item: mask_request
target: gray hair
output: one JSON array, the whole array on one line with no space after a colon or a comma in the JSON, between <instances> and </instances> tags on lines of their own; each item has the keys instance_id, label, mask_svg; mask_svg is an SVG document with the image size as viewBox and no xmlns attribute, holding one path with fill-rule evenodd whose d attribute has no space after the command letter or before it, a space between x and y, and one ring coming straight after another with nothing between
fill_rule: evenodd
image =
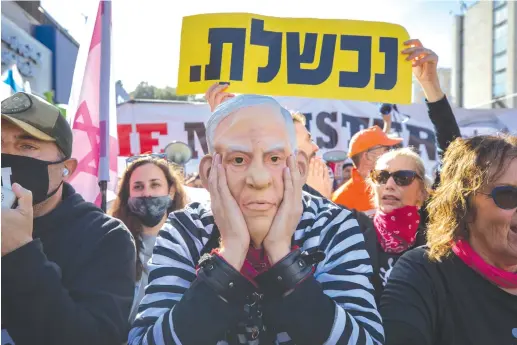
<instances>
[{"instance_id":1,"label":"gray hair","mask_svg":"<svg viewBox=\"0 0 517 345\"><path fill-rule=\"evenodd\" d=\"M234 97L218 105L208 120L206 127L206 136L209 153L213 154L215 152L214 141L214 134L219 123L229 116L237 111L246 107L265 105L269 105L277 108L284 119L292 150L295 152L297 148L296 134L294 124L292 118L291 113L283 107L272 97L259 95L247 95L243 94Z\"/></svg>"}]
</instances>

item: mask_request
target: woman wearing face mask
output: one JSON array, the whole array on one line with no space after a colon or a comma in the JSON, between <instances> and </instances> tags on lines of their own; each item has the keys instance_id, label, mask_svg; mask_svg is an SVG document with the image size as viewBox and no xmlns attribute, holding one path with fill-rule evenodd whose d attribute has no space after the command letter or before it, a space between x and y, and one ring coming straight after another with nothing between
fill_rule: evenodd
<instances>
[{"instance_id":1,"label":"woman wearing face mask","mask_svg":"<svg viewBox=\"0 0 517 345\"><path fill-rule=\"evenodd\" d=\"M425 222L421 218L422 207L426 201L431 184L430 179L425 176L425 170L423 161L411 148L402 148L387 152L379 158L367 181L370 185L373 195L373 200L376 207L376 213L365 234L368 249L374 270L373 284L375 288L378 299L398 258L406 251L417 246L425 244Z\"/></svg>"},{"instance_id":2,"label":"woman wearing face mask","mask_svg":"<svg viewBox=\"0 0 517 345\"><path fill-rule=\"evenodd\" d=\"M147 284L147 263L151 257L157 234L165 222L169 213L183 208L187 202L179 173L170 166L165 159L149 156L145 156L132 161L120 179L118 194L111 210L111 215L123 221L129 229L137 243L137 251L136 274L137 282L135 296L130 316L130 322L134 321L140 301L144 295L144 289Z\"/></svg>"},{"instance_id":3,"label":"woman wearing face mask","mask_svg":"<svg viewBox=\"0 0 517 345\"><path fill-rule=\"evenodd\" d=\"M382 296L380 306L386 337L386 344L459 345L517 344L517 136L478 136L467 139L459 139L452 143L444 157L441 183L434 193L428 206L429 220L427 235L428 245L405 253L397 262Z\"/></svg>"}]
</instances>

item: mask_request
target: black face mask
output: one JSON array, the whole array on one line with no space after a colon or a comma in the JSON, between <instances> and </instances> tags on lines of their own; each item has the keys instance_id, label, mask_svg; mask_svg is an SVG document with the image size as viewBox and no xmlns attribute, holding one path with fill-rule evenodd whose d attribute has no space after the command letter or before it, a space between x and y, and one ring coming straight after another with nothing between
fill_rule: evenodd
<instances>
[{"instance_id":1,"label":"black face mask","mask_svg":"<svg viewBox=\"0 0 517 345\"><path fill-rule=\"evenodd\" d=\"M139 218L143 225L149 227L153 227L159 224L165 214L167 210L172 204L172 200L169 194L165 196L153 197L130 197L128 200L128 205L129 209L133 214Z\"/></svg>"},{"instance_id":2,"label":"black face mask","mask_svg":"<svg viewBox=\"0 0 517 345\"><path fill-rule=\"evenodd\" d=\"M60 184L57 188L50 193L48 193L49 187L49 177L48 166L64 162L65 160L54 162L50 162L24 156L5 154L1 154L2 178L2 186L10 180L11 186L14 182L20 184L22 187L31 191L33 198L33 205L39 204L52 196L57 192L63 181Z\"/></svg>"}]
</instances>

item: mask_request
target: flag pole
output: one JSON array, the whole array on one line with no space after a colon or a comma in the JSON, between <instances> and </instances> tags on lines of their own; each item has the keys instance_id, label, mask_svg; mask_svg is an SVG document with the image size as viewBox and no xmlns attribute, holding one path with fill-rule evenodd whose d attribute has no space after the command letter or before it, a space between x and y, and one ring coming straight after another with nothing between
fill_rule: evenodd
<instances>
[{"instance_id":1,"label":"flag pole","mask_svg":"<svg viewBox=\"0 0 517 345\"><path fill-rule=\"evenodd\" d=\"M110 118L110 96L111 70L111 1L101 1L99 6L102 6L101 15L102 30L101 49L101 57L99 94L100 142L99 177L99 186L101 194L101 209L106 213L107 203L107 191L108 181L110 180L109 173L110 170L109 163L110 136L109 131L110 126L109 122Z\"/></svg>"}]
</instances>

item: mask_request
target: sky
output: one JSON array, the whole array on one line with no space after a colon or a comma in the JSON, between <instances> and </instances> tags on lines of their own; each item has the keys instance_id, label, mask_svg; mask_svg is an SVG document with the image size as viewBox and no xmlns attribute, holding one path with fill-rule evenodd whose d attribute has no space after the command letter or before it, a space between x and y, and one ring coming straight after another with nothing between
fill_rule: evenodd
<instances>
[{"instance_id":1,"label":"sky","mask_svg":"<svg viewBox=\"0 0 517 345\"><path fill-rule=\"evenodd\" d=\"M130 93L142 80L158 87L176 86L178 72L181 25L182 17L202 13L244 12L280 17L344 19L391 22L405 27L412 38L419 38L426 47L435 51L439 56L439 67L448 67L452 66L452 26L455 13L460 13L460 1L415 0L279 0L114 0L112 7L113 48L112 53L115 80L121 80L125 89ZM94 0L73 1L53 0L41 0L41 6L69 32L80 43L85 27L85 15L89 14L98 2Z\"/></svg>"}]
</instances>

